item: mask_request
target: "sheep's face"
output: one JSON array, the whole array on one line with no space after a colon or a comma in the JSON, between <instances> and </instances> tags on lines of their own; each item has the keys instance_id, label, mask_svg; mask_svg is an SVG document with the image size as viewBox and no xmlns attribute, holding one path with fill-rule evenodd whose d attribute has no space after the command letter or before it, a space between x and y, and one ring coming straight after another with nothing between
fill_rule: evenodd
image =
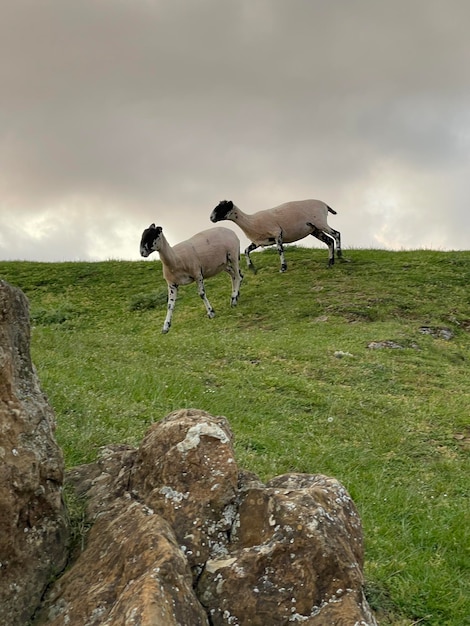
<instances>
[{"instance_id":1,"label":"sheep's face","mask_svg":"<svg viewBox=\"0 0 470 626\"><path fill-rule=\"evenodd\" d=\"M218 222L224 220L230 220L232 216L232 212L234 208L234 205L232 201L222 200L218 205L212 212L209 219L213 222Z\"/></svg>"},{"instance_id":2,"label":"sheep's face","mask_svg":"<svg viewBox=\"0 0 470 626\"><path fill-rule=\"evenodd\" d=\"M147 229L145 229L142 235L140 246L140 253L142 257L147 257L153 252L158 250L158 244L162 230L161 226L156 227L155 224L151 224Z\"/></svg>"}]
</instances>

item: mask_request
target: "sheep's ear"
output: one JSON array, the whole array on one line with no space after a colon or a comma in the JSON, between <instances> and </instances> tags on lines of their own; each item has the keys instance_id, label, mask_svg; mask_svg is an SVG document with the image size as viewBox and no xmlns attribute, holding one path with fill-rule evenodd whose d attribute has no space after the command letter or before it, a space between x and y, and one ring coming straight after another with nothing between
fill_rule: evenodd
<instances>
[{"instance_id":1,"label":"sheep's ear","mask_svg":"<svg viewBox=\"0 0 470 626\"><path fill-rule=\"evenodd\" d=\"M149 227L149 229L155 229L155 223L152 223Z\"/></svg>"},{"instance_id":2,"label":"sheep's ear","mask_svg":"<svg viewBox=\"0 0 470 626\"><path fill-rule=\"evenodd\" d=\"M158 235L162 232L162 228L161 226L157 226L159 227L156 227L157 235Z\"/></svg>"}]
</instances>

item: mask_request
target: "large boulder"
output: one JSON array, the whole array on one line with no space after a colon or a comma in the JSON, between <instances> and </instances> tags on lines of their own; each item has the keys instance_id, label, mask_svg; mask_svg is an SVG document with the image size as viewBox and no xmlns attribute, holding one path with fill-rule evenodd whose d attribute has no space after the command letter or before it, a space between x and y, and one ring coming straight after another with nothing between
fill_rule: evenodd
<instances>
[{"instance_id":1,"label":"large boulder","mask_svg":"<svg viewBox=\"0 0 470 626\"><path fill-rule=\"evenodd\" d=\"M309 626L374 626L376 622L363 595L363 541L360 517L347 491L337 480L320 475L292 474L276 477L264 485L256 476L240 470L234 458L233 437L227 420L195 409L176 411L150 428L138 449L116 445L104 448L97 462L76 468L67 475L79 495L87 497L88 518L92 526L85 549L70 569L49 591L39 623L47 626L112 625L171 626L228 625L239 626L305 624Z\"/></svg>"},{"instance_id":2,"label":"large boulder","mask_svg":"<svg viewBox=\"0 0 470 626\"><path fill-rule=\"evenodd\" d=\"M30 331L28 302L24 294L4 281L0 281L0 623L10 626L25 626L34 612L48 583L64 567L67 557L68 526L66 513L62 498L64 471L63 457L54 437L55 420L52 410L40 388L30 355Z\"/></svg>"},{"instance_id":3,"label":"large boulder","mask_svg":"<svg viewBox=\"0 0 470 626\"><path fill-rule=\"evenodd\" d=\"M363 545L361 523L354 504L346 490L337 480L320 475L290 474L277 477L266 484L254 481L241 488L239 508L231 539L229 557L208 560L204 571L198 582L197 592L200 599L210 612L212 625L235 624L258 626L279 626L290 623L302 623L310 626L372 624L374 620L367 606L362 590Z\"/></svg>"},{"instance_id":4,"label":"large boulder","mask_svg":"<svg viewBox=\"0 0 470 626\"><path fill-rule=\"evenodd\" d=\"M202 411L189 409L172 413L149 429L138 450L125 446L104 447L97 462L75 468L67 474L78 495L87 497L87 515L92 526L85 549L73 565L48 593L38 621L47 626L119 625L164 626L209 626L207 612L197 598L193 587L207 559L226 550L228 535L235 517L238 486L238 468L234 458L231 430L225 417L214 417Z\"/></svg>"}]
</instances>

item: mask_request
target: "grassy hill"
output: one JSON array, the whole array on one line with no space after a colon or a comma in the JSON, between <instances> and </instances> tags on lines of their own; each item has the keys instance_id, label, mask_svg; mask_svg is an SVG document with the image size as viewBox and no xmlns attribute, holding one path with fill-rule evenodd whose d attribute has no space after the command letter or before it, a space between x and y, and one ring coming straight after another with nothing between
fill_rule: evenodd
<instances>
[{"instance_id":1,"label":"grassy hill","mask_svg":"<svg viewBox=\"0 0 470 626\"><path fill-rule=\"evenodd\" d=\"M29 296L32 322L32 355L43 387L58 417L57 437L69 467L94 460L100 446L116 441L138 445L148 426L177 408L192 407L227 416L235 434L238 463L266 479L285 472L323 473L337 477L350 492L360 511L365 531L367 592L372 607L380 612L382 624L446 626L470 624L470 495L470 252L349 250L350 261L328 270L326 249L287 248L288 271L281 275L275 249L253 254L258 274L245 273L238 308L230 309L230 278L222 274L206 282L207 293L218 315L210 321L194 285L181 288L170 333L161 335L166 306L166 288L159 261L71 263L0 262L0 277L19 287Z\"/></svg>"}]
</instances>

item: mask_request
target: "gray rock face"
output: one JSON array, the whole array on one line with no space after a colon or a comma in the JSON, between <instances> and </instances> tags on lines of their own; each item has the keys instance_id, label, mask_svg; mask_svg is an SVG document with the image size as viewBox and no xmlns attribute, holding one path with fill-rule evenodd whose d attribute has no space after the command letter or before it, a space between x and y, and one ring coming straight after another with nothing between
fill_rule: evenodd
<instances>
[{"instance_id":1,"label":"gray rock face","mask_svg":"<svg viewBox=\"0 0 470 626\"><path fill-rule=\"evenodd\" d=\"M10 626L25 626L36 608L50 578L63 568L67 557L68 524L62 497L64 470L62 454L54 438L55 426L53 412L41 390L30 357L30 334L28 302L23 292L0 280L0 623Z\"/></svg>"}]
</instances>

